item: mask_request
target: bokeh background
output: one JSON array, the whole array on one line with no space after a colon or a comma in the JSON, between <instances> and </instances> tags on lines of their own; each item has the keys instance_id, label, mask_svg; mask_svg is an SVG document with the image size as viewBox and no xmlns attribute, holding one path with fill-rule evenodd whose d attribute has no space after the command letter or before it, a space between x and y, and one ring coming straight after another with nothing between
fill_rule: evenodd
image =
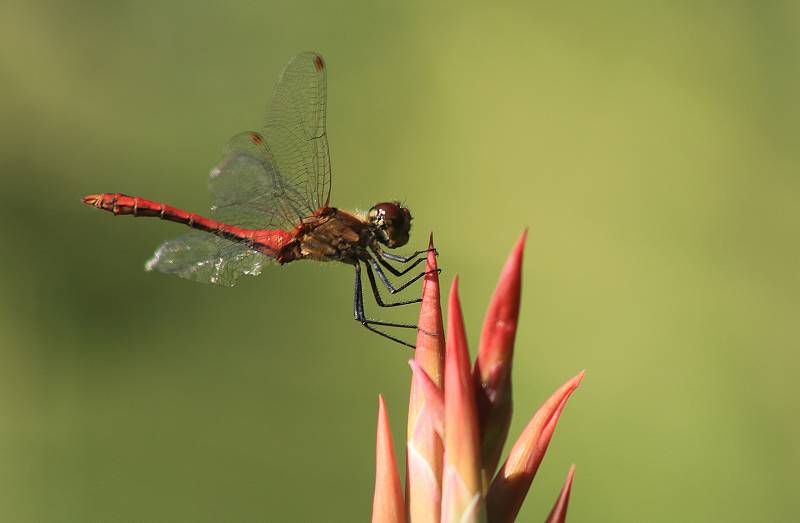
<instances>
[{"instance_id":1,"label":"bokeh background","mask_svg":"<svg viewBox=\"0 0 800 523\"><path fill-rule=\"evenodd\" d=\"M568 406L519 520L543 521L571 462L578 464L570 511L571 521L789 521L798 519L797 470L800 460L797 377L798 368L800 137L800 9L797 2L632 2L457 4L398 2L54 2L7 0L0 7L0 229L0 520L9 522L268 521L365 521L370 514L377 394L385 393L399 453L404 430L411 353L369 334L351 320L351 268L308 263L273 268L228 290L143 271L143 262L162 240L185 231L174 224L114 217L80 205L84 193L121 191L200 211L208 207L206 176L229 136L259 127L275 81L288 59L301 50L318 50L327 58L334 204L365 209L380 199L403 198L415 215L412 245L420 247L434 230L446 287L458 272L472 350L502 262L523 228L530 227L515 371L514 437L550 391L584 367L588 376ZM380 311L385 318L410 319L414 311Z\"/></svg>"}]
</instances>

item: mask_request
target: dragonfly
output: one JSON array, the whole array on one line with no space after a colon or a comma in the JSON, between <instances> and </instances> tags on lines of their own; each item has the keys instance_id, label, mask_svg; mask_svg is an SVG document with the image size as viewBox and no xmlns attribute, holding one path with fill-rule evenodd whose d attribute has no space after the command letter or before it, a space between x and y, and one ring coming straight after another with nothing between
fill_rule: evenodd
<instances>
[{"instance_id":1,"label":"dragonfly","mask_svg":"<svg viewBox=\"0 0 800 523\"><path fill-rule=\"evenodd\" d=\"M294 57L284 69L277 83L262 132L245 132L235 135L224 148L222 160L210 171L209 182L212 204L208 218L157 201L115 193L90 194L82 198L85 204L119 215L157 218L186 225L194 230L161 244L144 268L200 282L233 287L242 275L258 275L268 263L286 264L298 260L335 261L352 265L355 271L353 317L369 331L411 348L412 344L386 332L385 328L417 329L417 325L368 319L365 315L361 273L363 265L377 304L383 308L419 303L421 299L384 302L376 282L376 276L391 295L401 292L430 272L421 271L404 283L395 286L387 276L385 270L397 277L405 276L424 260L431 249L418 250L405 257L385 251L406 246L409 240L412 217L409 209L396 200L377 203L366 212L349 211L330 206L331 169L326 127L327 109L326 65L321 54L305 52Z\"/></svg>"}]
</instances>

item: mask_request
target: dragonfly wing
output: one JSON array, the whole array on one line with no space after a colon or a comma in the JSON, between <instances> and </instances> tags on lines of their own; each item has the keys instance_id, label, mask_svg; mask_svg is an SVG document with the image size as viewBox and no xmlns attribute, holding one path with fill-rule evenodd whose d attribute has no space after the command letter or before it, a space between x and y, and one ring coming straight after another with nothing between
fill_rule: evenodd
<instances>
[{"instance_id":1,"label":"dragonfly wing","mask_svg":"<svg viewBox=\"0 0 800 523\"><path fill-rule=\"evenodd\" d=\"M201 232L191 232L175 239L164 242L157 250L152 258L146 262L145 268L149 271L155 270L195 281L233 287L242 275L259 275L263 266L272 260L267 256L248 248L244 245Z\"/></svg>"},{"instance_id":2,"label":"dragonfly wing","mask_svg":"<svg viewBox=\"0 0 800 523\"><path fill-rule=\"evenodd\" d=\"M212 213L214 219L243 227L257 229L293 226L299 219L306 215L304 201L304 185L288 180L279 172L277 164L270 149L260 134L253 132L244 132L233 137L226 146L221 162L210 171L209 186L213 198Z\"/></svg>"},{"instance_id":3,"label":"dragonfly wing","mask_svg":"<svg viewBox=\"0 0 800 523\"><path fill-rule=\"evenodd\" d=\"M331 185L331 175L329 151L326 130L326 66L321 56L313 52L305 52L294 57L285 68L276 86L270 108L266 117L265 134L283 176L292 187L303 187L306 210L313 211L320 207L328 205Z\"/></svg>"},{"instance_id":4,"label":"dragonfly wing","mask_svg":"<svg viewBox=\"0 0 800 523\"><path fill-rule=\"evenodd\" d=\"M316 209L329 204L330 182L330 164L326 130L326 74L324 61L320 55L308 52L297 55L289 63L279 79L267 117L264 136L254 132L242 133L233 137L225 149L222 161L211 170L209 182L213 200L212 215L215 220L250 229L291 228ZM231 286L244 274L256 275L271 258L244 245L205 233L193 232L162 244L146 265L147 270L156 270L197 281Z\"/></svg>"},{"instance_id":5,"label":"dragonfly wing","mask_svg":"<svg viewBox=\"0 0 800 523\"><path fill-rule=\"evenodd\" d=\"M249 228L292 227L320 207L328 204L330 188L330 165L326 131L326 91L325 66L321 56L315 53L302 53L293 58L283 72L276 86L263 135L253 132L244 132L233 137L226 146L222 160L210 173L210 188L213 198L212 213L217 220Z\"/></svg>"}]
</instances>

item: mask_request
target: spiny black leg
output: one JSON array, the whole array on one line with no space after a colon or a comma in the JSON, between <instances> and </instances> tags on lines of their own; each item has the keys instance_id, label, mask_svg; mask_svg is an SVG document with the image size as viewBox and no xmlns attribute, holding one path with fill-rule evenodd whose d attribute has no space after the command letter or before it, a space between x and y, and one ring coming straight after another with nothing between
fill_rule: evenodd
<instances>
[{"instance_id":1,"label":"spiny black leg","mask_svg":"<svg viewBox=\"0 0 800 523\"><path fill-rule=\"evenodd\" d=\"M415 346L381 331L376 329L371 325L416 329L418 325L385 322L367 319L364 312L362 290L360 272L360 263L356 262L355 267L355 281L354 304L354 318L362 324L367 329L381 336L400 344L414 349Z\"/></svg>"},{"instance_id":2,"label":"spiny black leg","mask_svg":"<svg viewBox=\"0 0 800 523\"><path fill-rule=\"evenodd\" d=\"M354 319L361 321L365 319L363 307L363 301L361 279L361 271L360 264L357 262L355 266L354 300Z\"/></svg>"},{"instance_id":3,"label":"spiny black leg","mask_svg":"<svg viewBox=\"0 0 800 523\"><path fill-rule=\"evenodd\" d=\"M393 261L401 263L407 263L413 260L423 253L427 253L432 251L438 255L438 252L434 249L428 249L424 250L419 250L406 257L390 253L387 253L382 251L379 253L381 257Z\"/></svg>"},{"instance_id":4,"label":"spiny black leg","mask_svg":"<svg viewBox=\"0 0 800 523\"><path fill-rule=\"evenodd\" d=\"M390 340L412 349L416 349L416 346L412 344L406 342L374 328L373 328L371 323L362 323L363 326L370 331ZM392 326L399 326L397 325L389 325Z\"/></svg>"},{"instance_id":5,"label":"spiny black leg","mask_svg":"<svg viewBox=\"0 0 800 523\"><path fill-rule=\"evenodd\" d=\"M409 304L419 303L423 300L420 298L390 303L384 303L381 297L378 289L373 271L371 266L374 261L370 260L371 263L365 265L372 290L378 305L382 307L391 307Z\"/></svg>"},{"instance_id":6,"label":"spiny black leg","mask_svg":"<svg viewBox=\"0 0 800 523\"><path fill-rule=\"evenodd\" d=\"M420 258L415 260L413 264L401 270L388 263L386 259L397 261L401 263L408 263L420 254L430 252L430 251L437 252L432 249L421 251L417 251L409 257L403 257L383 252L382 250L377 249L373 249L373 251L378 257L378 262L382 265L394 275L397 276L401 276L407 273L422 262L426 260L426 258Z\"/></svg>"},{"instance_id":7,"label":"spiny black leg","mask_svg":"<svg viewBox=\"0 0 800 523\"><path fill-rule=\"evenodd\" d=\"M418 259L413 263L403 269L399 270L382 258L378 258L378 262L395 276L402 276L412 270L421 263L425 261L425 258Z\"/></svg>"},{"instance_id":8,"label":"spiny black leg","mask_svg":"<svg viewBox=\"0 0 800 523\"><path fill-rule=\"evenodd\" d=\"M439 273L442 269L436 269L432 271L428 271L422 272L407 282L396 288L394 286L388 279L383 271L373 258L369 257L368 262L378 275L385 287L393 294L394 294L403 290L421 278L428 274Z\"/></svg>"}]
</instances>

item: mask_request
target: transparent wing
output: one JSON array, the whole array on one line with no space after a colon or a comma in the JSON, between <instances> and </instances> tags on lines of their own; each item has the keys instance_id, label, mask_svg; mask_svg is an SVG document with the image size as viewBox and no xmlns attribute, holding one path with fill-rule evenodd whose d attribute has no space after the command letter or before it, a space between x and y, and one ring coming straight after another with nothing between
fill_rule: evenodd
<instances>
[{"instance_id":1,"label":"transparent wing","mask_svg":"<svg viewBox=\"0 0 800 523\"><path fill-rule=\"evenodd\" d=\"M324 61L320 55L308 52L300 54L293 58L283 72L275 89L263 136L254 132L242 133L233 137L225 148L222 161L211 170L209 182L213 202L212 217L218 221L247 228L260 229L276 227L290 228L321 206L328 206L330 189L330 163L326 132L326 75ZM242 244L202 232L191 232L162 244L146 265L146 270L156 270L196 281L231 286L243 275L257 275L271 258Z\"/></svg>"},{"instance_id":2,"label":"transparent wing","mask_svg":"<svg viewBox=\"0 0 800 523\"><path fill-rule=\"evenodd\" d=\"M245 132L234 136L225 147L222 161L210 171L209 186L212 196L212 217L216 220L242 227L260 229L273 227L290 228L298 223L299 219L307 215L305 200L305 183L295 180L291 180L281 175L271 151L260 134L253 132Z\"/></svg>"},{"instance_id":3,"label":"transparent wing","mask_svg":"<svg viewBox=\"0 0 800 523\"><path fill-rule=\"evenodd\" d=\"M322 206L328 205L331 185L330 161L326 130L326 66L321 56L313 52L305 52L294 57L285 68L276 86L270 108L267 115L264 133L281 173L291 187L304 187L305 211L313 211Z\"/></svg>"},{"instance_id":4,"label":"transparent wing","mask_svg":"<svg viewBox=\"0 0 800 523\"><path fill-rule=\"evenodd\" d=\"M242 275L258 275L264 265L268 264L272 259L265 255L247 248L245 245L227 240L204 232L195 231L163 243L151 259L146 262L145 267L148 271L154 270L203 283L210 283L226 286L233 286Z\"/></svg>"},{"instance_id":5,"label":"transparent wing","mask_svg":"<svg viewBox=\"0 0 800 523\"><path fill-rule=\"evenodd\" d=\"M326 72L322 57L315 53L307 52L295 56L283 71L275 89L263 136L254 132L247 132L234 136L226 146L222 161L210 172L210 188L213 199L212 213L217 220L249 228L281 227L290 228L317 209L329 203L330 183L330 165L326 131Z\"/></svg>"}]
</instances>

